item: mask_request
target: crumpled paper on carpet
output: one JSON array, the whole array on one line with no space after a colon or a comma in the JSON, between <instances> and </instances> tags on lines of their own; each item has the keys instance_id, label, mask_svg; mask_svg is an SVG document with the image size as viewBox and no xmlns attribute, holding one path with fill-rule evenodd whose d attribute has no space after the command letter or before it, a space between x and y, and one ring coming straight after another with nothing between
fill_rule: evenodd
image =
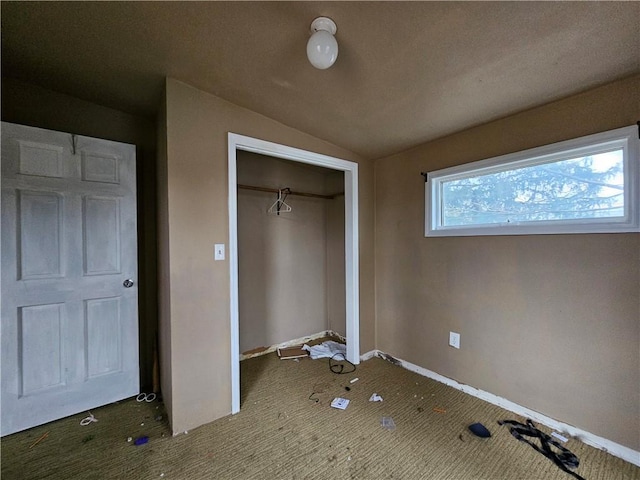
<instances>
[{"instance_id":1,"label":"crumpled paper on carpet","mask_svg":"<svg viewBox=\"0 0 640 480\"><path fill-rule=\"evenodd\" d=\"M346 345L338 343L334 341L328 340L318 345L310 346L306 344L303 345L302 349L308 351L312 359L325 358L331 358L340 353L346 359Z\"/></svg>"}]
</instances>

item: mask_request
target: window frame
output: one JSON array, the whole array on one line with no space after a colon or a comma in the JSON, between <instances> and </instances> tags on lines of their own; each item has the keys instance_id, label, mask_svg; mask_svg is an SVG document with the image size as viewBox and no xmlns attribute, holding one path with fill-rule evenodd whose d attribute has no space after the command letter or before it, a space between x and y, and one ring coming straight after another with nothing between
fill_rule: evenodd
<instances>
[{"instance_id":1,"label":"window frame","mask_svg":"<svg viewBox=\"0 0 640 480\"><path fill-rule=\"evenodd\" d=\"M539 147L430 172L425 175L425 237L507 235L606 233L621 233L640 232L640 173L639 158L640 144L637 124ZM623 153L624 193L625 215L619 219L604 217L581 219L447 226L442 226L442 185L446 182L481 175L549 163L587 155L608 152L622 147Z\"/></svg>"}]
</instances>

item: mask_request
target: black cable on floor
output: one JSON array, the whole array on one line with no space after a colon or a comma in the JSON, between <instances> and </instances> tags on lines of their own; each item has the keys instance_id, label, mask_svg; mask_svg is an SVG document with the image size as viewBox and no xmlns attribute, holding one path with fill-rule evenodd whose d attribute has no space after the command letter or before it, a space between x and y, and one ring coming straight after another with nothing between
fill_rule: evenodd
<instances>
[{"instance_id":1,"label":"black cable on floor","mask_svg":"<svg viewBox=\"0 0 640 480\"><path fill-rule=\"evenodd\" d=\"M335 374L347 374L352 373L356 370L356 366L352 363L346 359L345 354L341 353L336 353L330 358L329 363L329 367L331 372ZM344 362L348 363L351 367L351 369L345 371L345 365L337 362ZM335 360L335 356L342 356L342 360Z\"/></svg>"},{"instance_id":2,"label":"black cable on floor","mask_svg":"<svg viewBox=\"0 0 640 480\"><path fill-rule=\"evenodd\" d=\"M586 480L578 474L570 470L578 467L579 461L577 457L569 450L554 440L548 435L536 428L533 422L528 418L525 424L511 420L498 421L498 425L505 425L509 426L510 433L517 439L526 443L552 461L563 471L573 476L578 480ZM523 437L531 437L540 441L540 446L533 442Z\"/></svg>"}]
</instances>

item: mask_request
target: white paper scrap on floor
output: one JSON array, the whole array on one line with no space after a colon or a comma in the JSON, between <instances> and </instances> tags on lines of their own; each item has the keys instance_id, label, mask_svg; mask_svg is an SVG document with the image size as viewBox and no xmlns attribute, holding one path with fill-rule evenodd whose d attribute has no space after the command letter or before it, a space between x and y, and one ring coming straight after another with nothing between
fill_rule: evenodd
<instances>
[{"instance_id":1,"label":"white paper scrap on floor","mask_svg":"<svg viewBox=\"0 0 640 480\"><path fill-rule=\"evenodd\" d=\"M318 345L310 346L305 343L301 349L309 351L310 356L312 359L325 358L331 358L338 354L342 354L342 358L346 358L346 345L338 343L334 341L328 340Z\"/></svg>"}]
</instances>

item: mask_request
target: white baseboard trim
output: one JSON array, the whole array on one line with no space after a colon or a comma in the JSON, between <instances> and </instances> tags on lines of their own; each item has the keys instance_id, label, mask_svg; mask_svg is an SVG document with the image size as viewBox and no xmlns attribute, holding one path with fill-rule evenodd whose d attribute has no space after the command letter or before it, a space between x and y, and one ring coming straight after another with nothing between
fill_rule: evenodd
<instances>
[{"instance_id":1,"label":"white baseboard trim","mask_svg":"<svg viewBox=\"0 0 640 480\"><path fill-rule=\"evenodd\" d=\"M361 361L366 361L374 357L375 356L379 356L379 353L381 353L377 350L372 350L370 351L365 353L360 356Z\"/></svg>"},{"instance_id":2,"label":"white baseboard trim","mask_svg":"<svg viewBox=\"0 0 640 480\"><path fill-rule=\"evenodd\" d=\"M269 346L269 347L254 353L244 353L240 355L240 361L268 354L274 352L279 348L283 348L292 346L301 345L310 341L328 337L338 337L344 341L342 336L331 330L327 330L318 333L296 339L291 340L275 345Z\"/></svg>"},{"instance_id":3,"label":"white baseboard trim","mask_svg":"<svg viewBox=\"0 0 640 480\"><path fill-rule=\"evenodd\" d=\"M518 415L529 418L533 420L568 436L576 438L586 444L604 451L635 465L640 467L640 452L612 441L552 418L506 399L485 391L461 383L432 371L377 350L373 350L361 356L363 361L376 356L389 361L421 375L447 385L498 406Z\"/></svg>"},{"instance_id":4,"label":"white baseboard trim","mask_svg":"<svg viewBox=\"0 0 640 480\"><path fill-rule=\"evenodd\" d=\"M346 344L347 342L347 338L339 333L332 330L328 330L325 332L328 337L332 337L337 338L342 342Z\"/></svg>"}]
</instances>

